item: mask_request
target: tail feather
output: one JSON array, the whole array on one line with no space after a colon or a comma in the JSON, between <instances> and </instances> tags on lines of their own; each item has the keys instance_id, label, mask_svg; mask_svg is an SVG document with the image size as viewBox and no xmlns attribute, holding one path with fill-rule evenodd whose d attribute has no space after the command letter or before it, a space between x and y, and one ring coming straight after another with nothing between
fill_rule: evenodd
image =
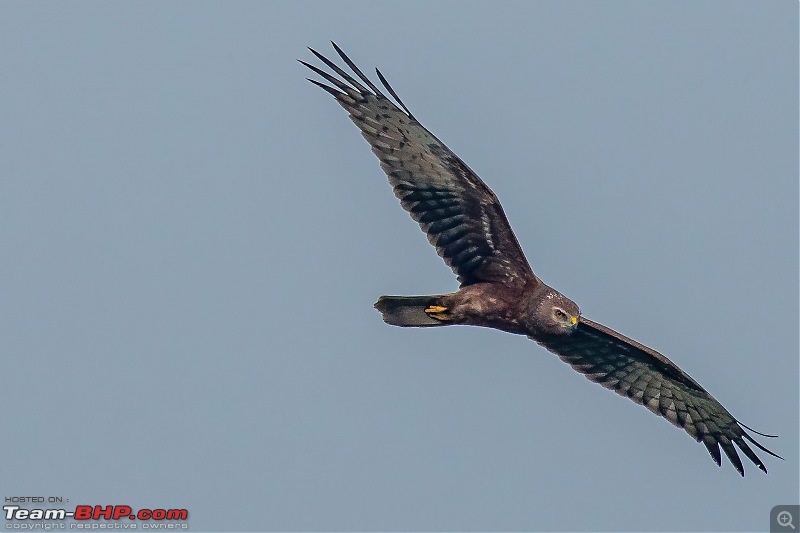
<instances>
[{"instance_id":1,"label":"tail feather","mask_svg":"<svg viewBox=\"0 0 800 533\"><path fill-rule=\"evenodd\" d=\"M446 323L435 319L427 315L424 310L429 306L436 305L442 295L432 295L430 296L381 296L373 306L382 313L384 322L392 325L406 327L426 327L446 325Z\"/></svg>"}]
</instances>

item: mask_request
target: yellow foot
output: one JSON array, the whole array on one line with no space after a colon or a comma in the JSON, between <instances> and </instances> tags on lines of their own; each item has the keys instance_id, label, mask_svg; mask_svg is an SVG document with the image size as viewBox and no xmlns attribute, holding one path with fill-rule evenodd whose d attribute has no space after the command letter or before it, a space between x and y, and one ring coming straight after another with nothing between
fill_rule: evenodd
<instances>
[{"instance_id":1,"label":"yellow foot","mask_svg":"<svg viewBox=\"0 0 800 533\"><path fill-rule=\"evenodd\" d=\"M448 308L440 306L435 305L425 308L424 312L429 316L435 319L443 321L450 320L450 317L446 313L448 310Z\"/></svg>"}]
</instances>

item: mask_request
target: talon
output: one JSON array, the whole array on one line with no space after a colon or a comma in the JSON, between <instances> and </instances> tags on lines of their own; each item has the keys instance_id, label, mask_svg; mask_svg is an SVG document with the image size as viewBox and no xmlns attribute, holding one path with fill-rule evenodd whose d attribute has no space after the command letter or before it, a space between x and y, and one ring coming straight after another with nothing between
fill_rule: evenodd
<instances>
[{"instance_id":1,"label":"talon","mask_svg":"<svg viewBox=\"0 0 800 533\"><path fill-rule=\"evenodd\" d=\"M424 309L425 313L432 318L442 321L446 321L451 319L446 313L448 310L448 308L442 306L434 305L435 306L430 306Z\"/></svg>"}]
</instances>

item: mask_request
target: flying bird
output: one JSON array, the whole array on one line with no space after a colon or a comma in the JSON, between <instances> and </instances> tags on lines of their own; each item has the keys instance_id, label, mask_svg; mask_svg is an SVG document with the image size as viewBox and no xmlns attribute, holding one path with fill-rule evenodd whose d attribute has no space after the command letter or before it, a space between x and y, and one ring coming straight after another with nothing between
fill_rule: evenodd
<instances>
[{"instance_id":1,"label":"flying bird","mask_svg":"<svg viewBox=\"0 0 800 533\"><path fill-rule=\"evenodd\" d=\"M389 97L367 78L334 42L333 47L358 80L314 49L308 48L333 74L304 61L299 61L326 81L308 80L330 93L347 112L375 153L401 205L421 227L436 250L457 277L461 287L454 293L425 296L381 296L375 305L387 324L408 327L432 327L458 324L489 327L529 337L593 381L636 402L680 428L704 445L716 463L721 466L721 449L743 477L745 471L735 446L766 474L767 469L748 443L773 456L780 457L754 440L744 429L771 438L740 423L708 392L667 357L607 327L583 317L575 303L539 279L529 265L495 194L455 153L418 122L377 68L376 73Z\"/></svg>"}]
</instances>

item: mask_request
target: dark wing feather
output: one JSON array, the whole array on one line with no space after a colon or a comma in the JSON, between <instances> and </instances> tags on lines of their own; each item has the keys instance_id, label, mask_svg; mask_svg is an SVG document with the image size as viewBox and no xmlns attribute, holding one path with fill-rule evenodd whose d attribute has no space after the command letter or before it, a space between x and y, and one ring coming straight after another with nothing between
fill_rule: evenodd
<instances>
[{"instance_id":1,"label":"dark wing feather","mask_svg":"<svg viewBox=\"0 0 800 533\"><path fill-rule=\"evenodd\" d=\"M538 281L530 267L495 195L470 168L412 116L382 75L378 72L380 80L402 108L398 107L379 90L334 43L336 51L361 81L357 80L316 51L310 50L341 79L305 62L300 61L332 85L310 80L332 94L345 109L370 144L402 205L419 224L438 253L457 275L462 286L480 282L500 282L519 286Z\"/></svg>"},{"instance_id":2,"label":"dark wing feather","mask_svg":"<svg viewBox=\"0 0 800 533\"><path fill-rule=\"evenodd\" d=\"M744 469L734 444L755 464L766 473L767 468L748 445L747 440L766 453L779 457L755 441L723 406L694 380L666 357L604 326L581 317L576 329L572 334L538 341L588 378L646 407L654 413L665 418L705 445L715 462L721 466L720 447L743 477Z\"/></svg>"}]
</instances>

